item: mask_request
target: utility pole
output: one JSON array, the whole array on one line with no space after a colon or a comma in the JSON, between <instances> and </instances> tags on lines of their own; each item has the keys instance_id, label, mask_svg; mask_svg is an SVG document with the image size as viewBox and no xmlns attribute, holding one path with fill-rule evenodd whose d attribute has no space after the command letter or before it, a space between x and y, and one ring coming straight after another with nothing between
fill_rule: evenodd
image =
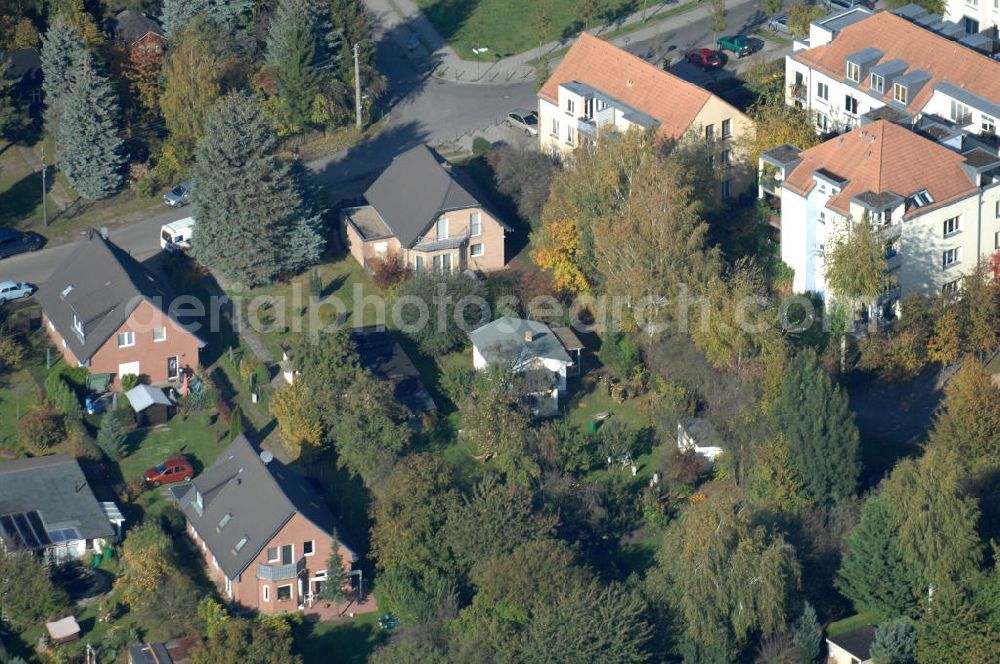
<instances>
[{"instance_id":1,"label":"utility pole","mask_svg":"<svg viewBox=\"0 0 1000 664\"><path fill-rule=\"evenodd\" d=\"M360 77L359 54L360 46L357 42L353 47L354 60L355 82L356 116L356 125L359 130L362 126L362 117L361 94Z\"/></svg>"},{"instance_id":2,"label":"utility pole","mask_svg":"<svg viewBox=\"0 0 1000 664\"><path fill-rule=\"evenodd\" d=\"M44 141L41 146L41 163L42 169L41 173L42 177L42 195L43 217L43 226L48 227L46 192L46 175L47 167L45 163L45 152Z\"/></svg>"}]
</instances>

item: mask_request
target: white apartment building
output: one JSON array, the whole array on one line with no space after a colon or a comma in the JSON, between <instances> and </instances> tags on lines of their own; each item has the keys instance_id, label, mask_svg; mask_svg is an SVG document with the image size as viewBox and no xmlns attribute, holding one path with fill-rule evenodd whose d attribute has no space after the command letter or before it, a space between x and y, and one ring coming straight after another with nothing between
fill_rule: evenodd
<instances>
[{"instance_id":1,"label":"white apartment building","mask_svg":"<svg viewBox=\"0 0 1000 664\"><path fill-rule=\"evenodd\" d=\"M1000 22L1000 0L947 0L945 7L945 15L948 20L962 24L969 33L976 33L990 29L996 29Z\"/></svg>"},{"instance_id":2,"label":"white apartment building","mask_svg":"<svg viewBox=\"0 0 1000 664\"><path fill-rule=\"evenodd\" d=\"M948 134L945 125L927 122L920 127L922 135L886 120L877 120L804 151L786 144L763 153L760 163L760 195L781 197L781 259L794 269L794 291L826 293L824 253L840 233L866 213L879 228L887 247L889 288L880 302L883 314L893 309L903 295L911 290L931 294L937 291L956 289L961 279L979 260L1000 248L1000 157L994 152L964 140L961 134ZM926 136L944 136L943 144Z\"/></svg>"},{"instance_id":3,"label":"white apartment building","mask_svg":"<svg viewBox=\"0 0 1000 664\"><path fill-rule=\"evenodd\" d=\"M940 21L911 5L898 11L873 14L866 9L856 8L832 15L811 24L809 38L796 40L791 54L786 57L786 102L810 109L814 114L818 133L840 132L859 127L863 115L883 108L884 118L917 120L930 114L946 120L959 129L995 140L1000 113L1000 62L968 46L984 35L968 35L962 26Z\"/></svg>"}]
</instances>

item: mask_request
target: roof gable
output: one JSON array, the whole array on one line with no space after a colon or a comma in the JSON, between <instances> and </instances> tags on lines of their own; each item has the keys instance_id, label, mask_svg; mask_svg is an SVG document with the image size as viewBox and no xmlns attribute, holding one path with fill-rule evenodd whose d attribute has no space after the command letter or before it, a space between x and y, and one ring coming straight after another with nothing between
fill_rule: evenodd
<instances>
[{"instance_id":1,"label":"roof gable","mask_svg":"<svg viewBox=\"0 0 1000 664\"><path fill-rule=\"evenodd\" d=\"M935 204L920 208L922 212L959 199L978 189L963 165L966 157L888 121L879 120L802 152L801 161L785 179L784 186L802 195L807 195L814 187L814 174L818 171L834 174L845 182L842 190L828 201L827 207L843 215L849 214L851 199L867 192L876 194L891 193L905 198L922 189L928 189Z\"/></svg>"},{"instance_id":2,"label":"roof gable","mask_svg":"<svg viewBox=\"0 0 1000 664\"><path fill-rule=\"evenodd\" d=\"M576 81L585 84L630 106L656 120L659 124L658 135L665 138L679 138L692 126L701 110L713 95L706 90L657 67L605 41L584 32L578 38L538 93L540 97L552 103L558 103L558 86Z\"/></svg>"},{"instance_id":3,"label":"roof gable","mask_svg":"<svg viewBox=\"0 0 1000 664\"><path fill-rule=\"evenodd\" d=\"M922 27L890 12L881 12L845 27L829 43L792 54L793 59L823 72L841 81L845 80L845 63L851 55L874 48L882 53L878 65L894 60L907 64L906 73L923 71L932 85L922 85L918 92L909 96L906 107L912 112L919 111L931 98L935 83L947 81L982 97L1000 103L1000 63L974 50ZM871 81L868 76L856 86L867 93L883 96L870 89Z\"/></svg>"},{"instance_id":4,"label":"roof gable","mask_svg":"<svg viewBox=\"0 0 1000 664\"><path fill-rule=\"evenodd\" d=\"M365 197L404 247L412 247L428 229L441 212L483 206L482 202L473 194L473 187L467 179L448 165L426 145L419 145L395 157L392 162L379 176L365 192Z\"/></svg>"}]
</instances>

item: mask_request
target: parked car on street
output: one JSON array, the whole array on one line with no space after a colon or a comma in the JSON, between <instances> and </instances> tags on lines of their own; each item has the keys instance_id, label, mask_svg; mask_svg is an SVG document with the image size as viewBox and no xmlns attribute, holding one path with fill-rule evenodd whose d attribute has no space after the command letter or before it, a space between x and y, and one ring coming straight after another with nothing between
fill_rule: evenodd
<instances>
[{"instance_id":1,"label":"parked car on street","mask_svg":"<svg viewBox=\"0 0 1000 664\"><path fill-rule=\"evenodd\" d=\"M12 229L0 228L0 259L5 258L26 252L38 250L45 244L45 239L34 233L26 233Z\"/></svg>"},{"instance_id":2,"label":"parked car on street","mask_svg":"<svg viewBox=\"0 0 1000 664\"><path fill-rule=\"evenodd\" d=\"M168 223L161 226L160 237L160 245L163 250L168 252L181 251L186 251L191 249L191 242L196 222L193 217L190 217Z\"/></svg>"},{"instance_id":3,"label":"parked car on street","mask_svg":"<svg viewBox=\"0 0 1000 664\"><path fill-rule=\"evenodd\" d=\"M745 35L740 34L721 37L716 41L720 51L729 51L734 53L739 57L743 57L752 54L753 48L749 38Z\"/></svg>"},{"instance_id":4,"label":"parked car on street","mask_svg":"<svg viewBox=\"0 0 1000 664\"><path fill-rule=\"evenodd\" d=\"M788 15L780 15L771 19L768 24L769 29L775 32L786 34L790 34L790 29L788 26Z\"/></svg>"},{"instance_id":5,"label":"parked car on street","mask_svg":"<svg viewBox=\"0 0 1000 664\"><path fill-rule=\"evenodd\" d=\"M166 460L162 463L145 471L143 477L146 483L154 487L164 484L174 483L184 481L190 481L194 475L194 470L192 465L184 455L179 455Z\"/></svg>"},{"instance_id":6,"label":"parked car on street","mask_svg":"<svg viewBox=\"0 0 1000 664\"><path fill-rule=\"evenodd\" d=\"M10 301L27 297L33 294L37 288L34 285L26 283L11 281L0 281L0 302Z\"/></svg>"},{"instance_id":7,"label":"parked car on street","mask_svg":"<svg viewBox=\"0 0 1000 664\"><path fill-rule=\"evenodd\" d=\"M191 181L185 181L178 184L168 192L163 195L163 199L164 203L172 207L182 207L189 203L191 190Z\"/></svg>"},{"instance_id":8,"label":"parked car on street","mask_svg":"<svg viewBox=\"0 0 1000 664\"><path fill-rule=\"evenodd\" d=\"M700 67L703 71L707 71L721 68L724 65L722 59L717 51L705 48L696 48L688 51L685 55L686 61L696 66Z\"/></svg>"},{"instance_id":9,"label":"parked car on street","mask_svg":"<svg viewBox=\"0 0 1000 664\"><path fill-rule=\"evenodd\" d=\"M506 120L507 124L513 128L523 130L528 136L533 136L538 134L538 118L536 112L523 109L515 109L508 114Z\"/></svg>"}]
</instances>

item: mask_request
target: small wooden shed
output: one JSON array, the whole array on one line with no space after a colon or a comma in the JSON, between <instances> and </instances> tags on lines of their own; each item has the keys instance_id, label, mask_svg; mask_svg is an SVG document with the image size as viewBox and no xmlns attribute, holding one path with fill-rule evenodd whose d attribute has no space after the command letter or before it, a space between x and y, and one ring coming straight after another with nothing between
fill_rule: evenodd
<instances>
[{"instance_id":1,"label":"small wooden shed","mask_svg":"<svg viewBox=\"0 0 1000 664\"><path fill-rule=\"evenodd\" d=\"M139 384L134 388L126 392L126 396L136 414L136 423L138 427L150 427L166 423L173 414L174 406L162 389L143 384Z\"/></svg>"}]
</instances>

